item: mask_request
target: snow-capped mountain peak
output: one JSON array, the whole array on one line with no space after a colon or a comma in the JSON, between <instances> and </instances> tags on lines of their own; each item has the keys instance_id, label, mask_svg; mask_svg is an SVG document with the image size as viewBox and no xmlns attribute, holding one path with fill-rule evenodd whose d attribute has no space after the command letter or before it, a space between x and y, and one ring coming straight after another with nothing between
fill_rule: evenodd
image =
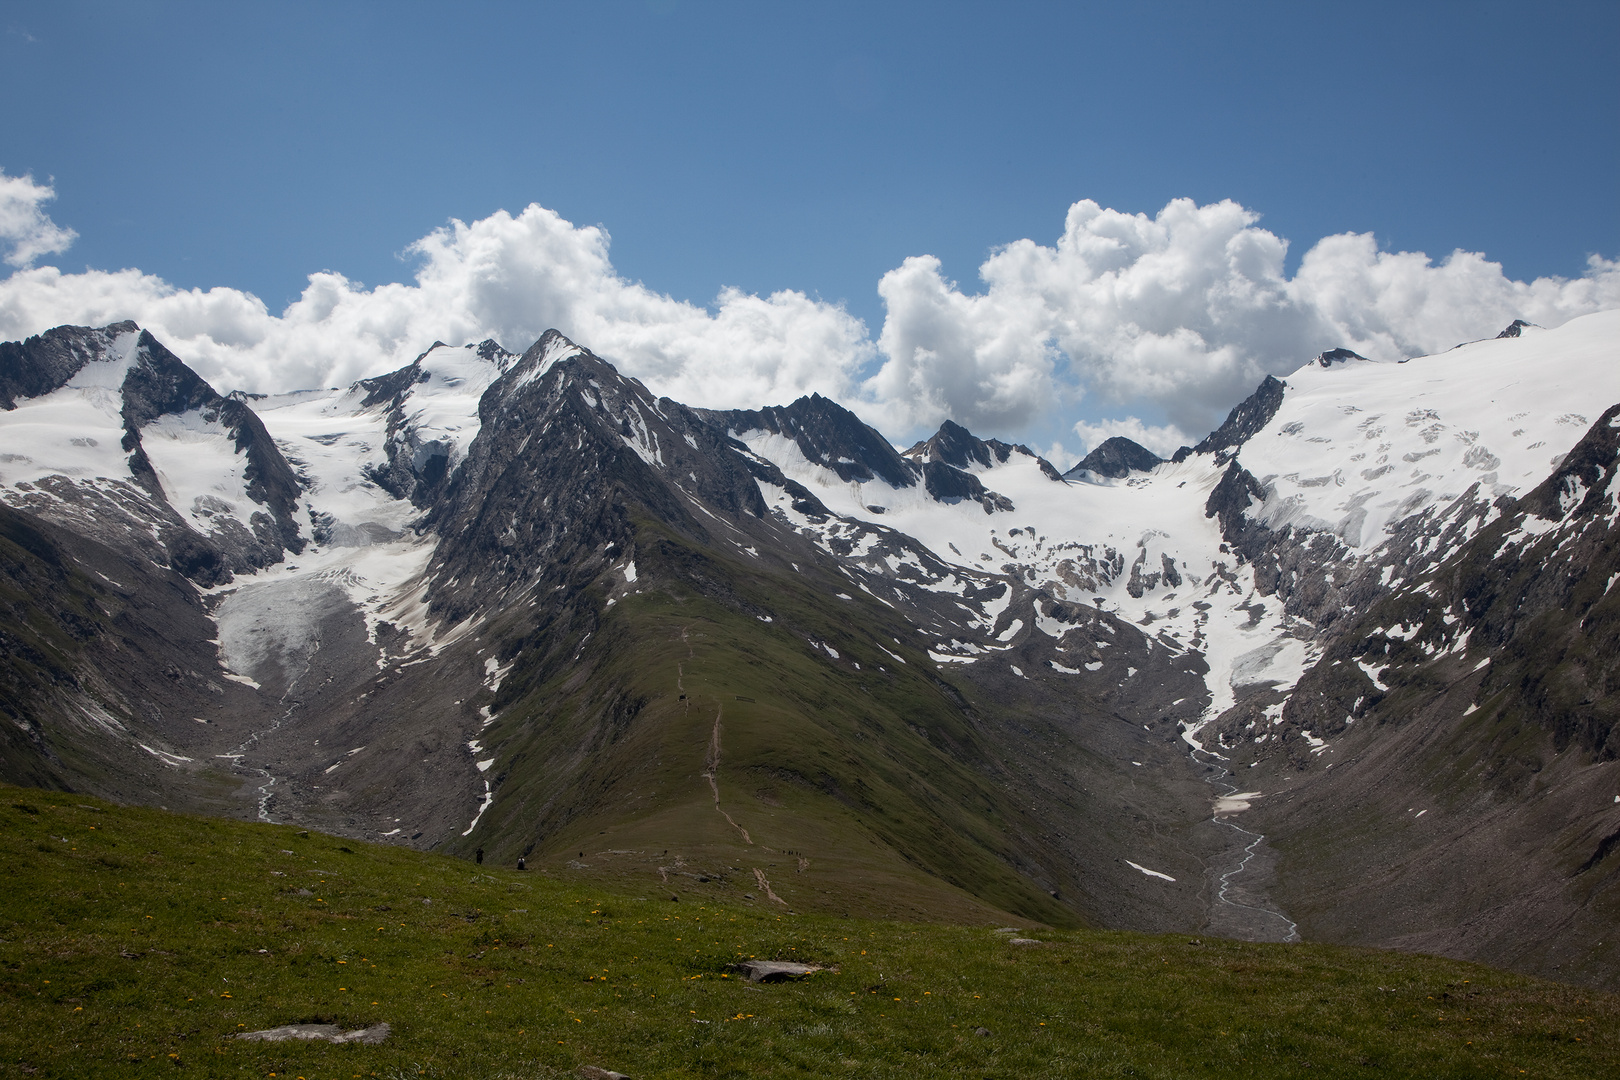
<instances>
[{"instance_id":1,"label":"snow-capped mountain peak","mask_svg":"<svg viewBox=\"0 0 1620 1080\"><path fill-rule=\"evenodd\" d=\"M1136 472L1150 472L1165 460L1127 437L1114 436L1098 445L1063 476L1067 480L1123 479Z\"/></svg>"},{"instance_id":2,"label":"snow-capped mountain peak","mask_svg":"<svg viewBox=\"0 0 1620 1080\"><path fill-rule=\"evenodd\" d=\"M120 548L138 550L203 582L227 580L234 574L267 565L303 545L297 520L298 485L255 413L241 396L223 397L147 333L127 321L102 328L64 327L26 341L0 346L0 402L7 410L0 428L0 482L6 501L100 537Z\"/></svg>"}]
</instances>

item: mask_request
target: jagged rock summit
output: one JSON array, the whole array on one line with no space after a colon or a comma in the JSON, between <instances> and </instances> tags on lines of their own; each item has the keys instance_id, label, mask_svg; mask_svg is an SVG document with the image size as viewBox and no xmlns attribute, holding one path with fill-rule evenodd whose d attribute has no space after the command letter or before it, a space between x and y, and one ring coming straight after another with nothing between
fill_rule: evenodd
<instances>
[{"instance_id":1,"label":"jagged rock summit","mask_svg":"<svg viewBox=\"0 0 1620 1080\"><path fill-rule=\"evenodd\" d=\"M1287 384L1273 376L1268 375L1252 395L1233 409L1221 426L1194 446L1180 448L1171 459L1178 464L1194 454L1215 456L1218 463L1223 464L1232 450L1240 446L1268 425L1282 403Z\"/></svg>"}]
</instances>

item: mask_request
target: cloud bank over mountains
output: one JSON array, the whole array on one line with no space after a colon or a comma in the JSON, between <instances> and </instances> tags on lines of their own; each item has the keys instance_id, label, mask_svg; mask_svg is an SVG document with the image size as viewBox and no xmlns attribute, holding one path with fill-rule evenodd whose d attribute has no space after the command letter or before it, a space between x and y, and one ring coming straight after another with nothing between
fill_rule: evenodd
<instances>
[{"instance_id":1,"label":"cloud bank over mountains","mask_svg":"<svg viewBox=\"0 0 1620 1080\"><path fill-rule=\"evenodd\" d=\"M756 407L816 391L840 400L897 439L949 417L984 435L1014 436L1089 399L1122 419L1074 426L1086 446L1123 433L1163 453L1208 430L1267 373L1284 375L1324 349L1342 345L1375 359L1400 359L1493 334L1516 317L1551 326L1592 311L1620 306L1620 262L1593 255L1582 277L1513 281L1481 254L1456 251L1435 264L1425 254L1381 251L1370 233L1326 236L1306 252L1294 277L1284 273L1288 242L1257 225L1260 215L1229 200L1203 206L1178 198L1153 215L1122 213L1085 199L1072 205L1054 246L1021 239L995 250L979 269L983 291L966 292L931 255L910 256L877 283L887 314L878 336L842 308L789 289L761 297L726 288L707 308L663 295L616 272L603 229L574 225L538 204L467 223L455 221L410 245L407 254L420 260L414 282L367 288L329 270L310 275L301 297L277 314L252 294L231 288L181 289L137 269L68 273L36 261L67 249L77 234L52 222L42 207L55 195L49 185L0 173L0 249L15 270L0 283L0 339L17 339L65 323L100 325L129 317L149 329L219 388L266 392L341 385L406 364L436 340L456 344L490 337L519 350L554 326L662 394L709 407ZM1134 417L1146 413L1169 422L1148 426Z\"/></svg>"}]
</instances>

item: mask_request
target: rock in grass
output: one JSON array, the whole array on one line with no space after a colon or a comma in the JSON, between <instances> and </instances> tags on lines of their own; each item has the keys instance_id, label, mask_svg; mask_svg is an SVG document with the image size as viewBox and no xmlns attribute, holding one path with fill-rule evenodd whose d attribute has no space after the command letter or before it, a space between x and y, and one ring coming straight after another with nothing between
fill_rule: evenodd
<instances>
[{"instance_id":1,"label":"rock in grass","mask_svg":"<svg viewBox=\"0 0 1620 1080\"><path fill-rule=\"evenodd\" d=\"M582 1065L579 1070L579 1075L586 1080L632 1080L626 1075L619 1072L590 1065Z\"/></svg>"},{"instance_id":2,"label":"rock in grass","mask_svg":"<svg viewBox=\"0 0 1620 1080\"><path fill-rule=\"evenodd\" d=\"M336 1024L294 1024L258 1031L237 1033L235 1037L241 1039L265 1041L282 1041L294 1039L311 1040L323 1040L335 1043L350 1043L377 1044L387 1038L391 1031L390 1024L384 1022L369 1027L345 1032Z\"/></svg>"},{"instance_id":3,"label":"rock in grass","mask_svg":"<svg viewBox=\"0 0 1620 1080\"><path fill-rule=\"evenodd\" d=\"M742 972L749 982L780 981L803 978L824 969L819 966L780 961L749 960L735 965L735 969Z\"/></svg>"},{"instance_id":4,"label":"rock in grass","mask_svg":"<svg viewBox=\"0 0 1620 1080\"><path fill-rule=\"evenodd\" d=\"M1009 939L1009 944L1021 946L1034 945L1042 943L1037 939L1018 937Z\"/></svg>"}]
</instances>

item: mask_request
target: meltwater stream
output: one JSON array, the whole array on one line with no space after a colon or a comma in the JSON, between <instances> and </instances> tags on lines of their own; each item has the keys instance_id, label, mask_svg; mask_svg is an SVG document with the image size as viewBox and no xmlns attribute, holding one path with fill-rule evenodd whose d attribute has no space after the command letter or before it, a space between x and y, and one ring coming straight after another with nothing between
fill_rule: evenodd
<instances>
[{"instance_id":1,"label":"meltwater stream","mask_svg":"<svg viewBox=\"0 0 1620 1080\"><path fill-rule=\"evenodd\" d=\"M1236 865L1218 876L1215 894L1216 909L1211 911L1211 931L1249 940L1293 942L1301 940L1295 923L1279 912L1257 903L1245 903L1233 898L1233 894L1243 895L1244 886L1236 880L1249 870L1265 835L1241 828L1224 815L1239 812L1248 805L1237 786L1226 782L1233 774L1223 766L1213 761L1206 761L1206 765L1219 772L1205 778L1206 782L1226 789L1215 803L1216 812L1211 820L1249 838ZM1213 759L1207 751L1193 750L1194 760L1200 754ZM1249 897L1264 902L1262 894Z\"/></svg>"}]
</instances>

